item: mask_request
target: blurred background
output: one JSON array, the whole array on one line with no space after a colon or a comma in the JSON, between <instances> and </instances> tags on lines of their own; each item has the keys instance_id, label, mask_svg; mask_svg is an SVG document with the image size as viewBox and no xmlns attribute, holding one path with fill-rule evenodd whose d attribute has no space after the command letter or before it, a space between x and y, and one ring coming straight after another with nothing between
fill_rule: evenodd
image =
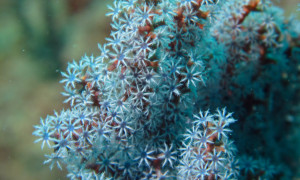
<instances>
[{"instance_id":1,"label":"blurred background","mask_svg":"<svg viewBox=\"0 0 300 180\"><path fill-rule=\"evenodd\" d=\"M48 114L53 114L53 109L58 111L67 106L62 103L64 99L60 93L64 90L59 82L60 78L60 72L65 70L68 61L79 60L81 56L94 54L95 56L99 55L99 51L97 47L97 43L103 43L109 35L110 29L110 18L104 15L108 12L107 5L114 2L110 0L0 0L0 180L38 180L36 179L51 180L66 179L66 172L54 168L51 172L48 165L42 165L45 159L44 154L52 151L45 148L41 150L40 143L34 144L35 137L31 134L34 130L33 125L39 124L40 117L44 118ZM282 0L282 2L274 1L279 5L286 10L286 15L289 16L294 12L299 20L300 11L296 12L297 6L300 0Z\"/></svg>"}]
</instances>

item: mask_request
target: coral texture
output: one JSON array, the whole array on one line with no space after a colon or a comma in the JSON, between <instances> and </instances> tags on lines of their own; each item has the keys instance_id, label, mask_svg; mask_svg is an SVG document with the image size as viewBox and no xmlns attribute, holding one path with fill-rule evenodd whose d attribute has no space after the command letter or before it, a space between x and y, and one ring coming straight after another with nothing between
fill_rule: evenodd
<instances>
[{"instance_id":1,"label":"coral texture","mask_svg":"<svg viewBox=\"0 0 300 180\"><path fill-rule=\"evenodd\" d=\"M293 19L284 19L282 10L272 5L271 1L247 0L220 1L216 0L115 0L113 6L109 6L110 11L107 15L112 17L112 32L106 43L99 46L100 56L85 56L78 62L74 61L68 64L67 71L62 73L65 92L61 93L66 97L65 103L70 103L70 109L63 110L41 120L41 124L36 126L34 133L42 143L42 148L46 145L53 150L45 162L52 169L54 165L67 167L69 179L197 179L201 180L212 179L264 179L290 177L285 168L289 169L291 165L284 162L285 156L283 152L272 149L285 141L285 137L277 137L281 127L289 131L291 126L282 118L294 116L293 108L299 98L299 39L299 23ZM280 108L280 102L284 102L288 107ZM214 109L212 113L206 109ZM231 123L234 128L228 128Z\"/></svg>"}]
</instances>

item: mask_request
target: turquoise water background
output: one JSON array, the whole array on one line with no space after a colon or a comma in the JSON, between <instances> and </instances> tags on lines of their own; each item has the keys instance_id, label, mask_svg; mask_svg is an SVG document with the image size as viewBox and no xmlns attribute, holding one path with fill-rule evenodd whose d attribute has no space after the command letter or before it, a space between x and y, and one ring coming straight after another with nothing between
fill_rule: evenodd
<instances>
[{"instance_id":1,"label":"turquoise water background","mask_svg":"<svg viewBox=\"0 0 300 180\"><path fill-rule=\"evenodd\" d=\"M108 0L54 0L50 1L42 0L1 0L0 3L0 180L12 180L19 179L23 180L48 179L66 179L66 172L60 171L56 168L50 171L48 165L43 165L44 155L48 150L40 150L40 144L34 144L35 137L32 135L33 125L39 123L39 118L53 113L53 109L59 110L63 108L63 98L60 94L63 90L62 86L59 82L60 78L60 71L64 70L68 61L77 60L86 53L88 55L92 54L99 55L97 43L104 42L104 38L108 36L110 31L110 18L104 16L108 11L106 5L113 2ZM286 10L286 14L289 15L297 10L297 0L282 0L282 3L277 3ZM299 19L299 10L297 16Z\"/></svg>"}]
</instances>

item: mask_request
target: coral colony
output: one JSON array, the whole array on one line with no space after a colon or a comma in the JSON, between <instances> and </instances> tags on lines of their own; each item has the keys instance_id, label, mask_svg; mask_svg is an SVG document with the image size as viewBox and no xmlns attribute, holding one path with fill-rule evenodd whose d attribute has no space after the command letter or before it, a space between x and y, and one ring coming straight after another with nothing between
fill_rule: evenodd
<instances>
[{"instance_id":1,"label":"coral colony","mask_svg":"<svg viewBox=\"0 0 300 180\"><path fill-rule=\"evenodd\" d=\"M299 99L299 33L299 23L293 18L285 19L282 10L267 0L146 0L115 0L107 15L112 17L112 32L104 45L99 44L100 56L85 56L78 62L74 61L68 64L67 71L62 73L63 78L65 102L70 104L70 108L40 120L40 125L35 126L34 135L38 137L36 141L53 149L53 153L46 156L45 164L49 164L51 170L55 165L59 168L66 167L69 179L181 179L185 180L266 179L291 178L294 172L290 157L288 152L292 146L282 132L290 133L295 114L293 108ZM290 121L285 120L287 116Z\"/></svg>"}]
</instances>

